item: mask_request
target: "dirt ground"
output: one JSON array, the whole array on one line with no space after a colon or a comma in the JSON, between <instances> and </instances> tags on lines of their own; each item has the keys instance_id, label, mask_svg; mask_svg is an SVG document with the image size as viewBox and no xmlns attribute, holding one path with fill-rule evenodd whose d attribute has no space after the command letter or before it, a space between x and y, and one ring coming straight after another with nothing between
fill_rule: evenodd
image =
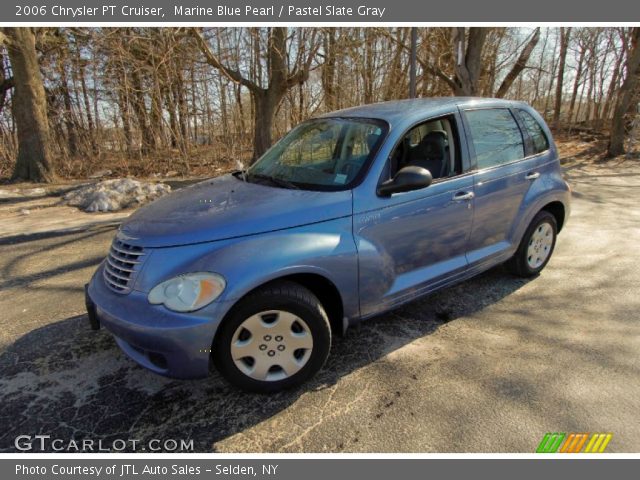
<instances>
[{"instance_id":1,"label":"dirt ground","mask_svg":"<svg viewBox=\"0 0 640 480\"><path fill-rule=\"evenodd\" d=\"M574 190L573 215L560 235L554 257L540 276L528 281L511 277L500 268L364 323L336 340L329 362L313 381L296 390L269 396L245 394L231 387L217 375L198 381L176 381L153 375L126 358L106 331L89 331L83 305L83 287L107 251L116 225L128 212L113 214L80 214L55 205L56 199L43 193L29 194L27 185L0 188L19 194L0 196L0 441L0 451L13 451L16 435L48 434L59 439L193 439L196 451L239 452L533 452L546 432L612 432L609 452L640 452L640 321L640 275L637 245L640 234L640 161L621 159L595 164L598 154L594 144L580 140L562 143L566 174Z\"/></svg>"}]
</instances>

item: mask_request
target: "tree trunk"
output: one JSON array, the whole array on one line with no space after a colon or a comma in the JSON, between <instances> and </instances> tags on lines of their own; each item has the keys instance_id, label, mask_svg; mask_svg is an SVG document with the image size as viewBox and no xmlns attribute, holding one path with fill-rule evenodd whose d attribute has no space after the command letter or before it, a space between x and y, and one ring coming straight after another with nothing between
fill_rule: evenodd
<instances>
[{"instance_id":1,"label":"tree trunk","mask_svg":"<svg viewBox=\"0 0 640 480\"><path fill-rule=\"evenodd\" d=\"M244 108L242 98L242 85L236 84L235 88L235 92L236 102L238 109L239 124L238 131L243 138L247 130L246 129L244 115Z\"/></svg>"},{"instance_id":2,"label":"tree trunk","mask_svg":"<svg viewBox=\"0 0 640 480\"><path fill-rule=\"evenodd\" d=\"M88 130L92 152L95 156L99 153L99 149L96 136L97 136L97 130L95 127L91 111L91 106L85 77L86 75L86 70L80 55L79 48L76 41L76 48L75 55L77 71L79 78L87 122Z\"/></svg>"},{"instance_id":3,"label":"tree trunk","mask_svg":"<svg viewBox=\"0 0 640 480\"><path fill-rule=\"evenodd\" d=\"M213 142L212 133L213 135L214 128L213 111L211 107L210 97L209 92L209 82L204 80L203 85L204 96L203 101L205 106L206 120L206 127L204 130L206 136L205 141L206 145L211 145Z\"/></svg>"},{"instance_id":4,"label":"tree trunk","mask_svg":"<svg viewBox=\"0 0 640 480\"><path fill-rule=\"evenodd\" d=\"M364 99L364 103L368 104L373 102L374 88L374 74L373 69L374 69L373 46L374 37L369 28L364 28L364 60L363 65Z\"/></svg>"},{"instance_id":5,"label":"tree trunk","mask_svg":"<svg viewBox=\"0 0 640 480\"><path fill-rule=\"evenodd\" d=\"M146 108L142 82L139 72L134 68L131 74L133 91L133 98L131 104L137 120L141 135L142 144L141 147L142 153L146 154L152 151L155 147L155 140L147 119L148 116Z\"/></svg>"},{"instance_id":6,"label":"tree trunk","mask_svg":"<svg viewBox=\"0 0 640 480\"><path fill-rule=\"evenodd\" d=\"M638 81L640 64L640 26L633 29L631 44L632 48L629 54L626 66L627 75L619 91L611 125L611 131L607 153L608 157L614 157L625 153L624 143L625 137L625 115L629 110Z\"/></svg>"},{"instance_id":7,"label":"tree trunk","mask_svg":"<svg viewBox=\"0 0 640 480\"><path fill-rule=\"evenodd\" d=\"M189 69L191 86L190 95L191 104L190 111L193 118L193 133L190 140L197 144L200 133L199 129L200 125L199 118L198 120L199 115L197 103L195 68L192 64Z\"/></svg>"},{"instance_id":8,"label":"tree trunk","mask_svg":"<svg viewBox=\"0 0 640 480\"><path fill-rule=\"evenodd\" d=\"M198 30L192 30L192 34L208 63L234 82L248 88L252 95L254 106L254 144L253 161L260 157L271 145L271 131L276 110L288 89L303 83L308 79L311 64L317 52L318 46L315 40L315 31L313 31L310 43L311 47L304 58L302 54L294 66L294 71L290 72L287 63L287 29L283 27L274 27L270 29L266 57L266 61L268 68L268 85L265 89L255 82L245 77L238 71L223 65L217 57L211 50L210 46ZM303 46L298 45L298 50Z\"/></svg>"},{"instance_id":9,"label":"tree trunk","mask_svg":"<svg viewBox=\"0 0 640 480\"><path fill-rule=\"evenodd\" d=\"M51 182L55 178L52 166L51 153L49 149L49 131L47 115L45 92L41 75L39 68L35 46L35 37L31 28L5 28L4 32L8 39L8 50L15 82L15 87L13 101L13 112L17 126L18 146L18 154L12 179L18 179L42 182Z\"/></svg>"},{"instance_id":10,"label":"tree trunk","mask_svg":"<svg viewBox=\"0 0 640 480\"><path fill-rule=\"evenodd\" d=\"M585 91L587 83L587 82L586 78L582 83L582 87L580 91L578 105L577 103L577 108L575 114L574 123L579 123L580 119L580 115L583 103L583 99L585 98Z\"/></svg>"},{"instance_id":11,"label":"tree trunk","mask_svg":"<svg viewBox=\"0 0 640 480\"><path fill-rule=\"evenodd\" d=\"M399 29L396 33L396 47L391 60L387 65L386 70L384 92L382 98L385 101L392 100L397 97L398 88L402 86L405 73L402 63L407 29ZM406 94L402 90L401 95L401 99ZM415 91L413 95L408 98L415 98Z\"/></svg>"},{"instance_id":12,"label":"tree trunk","mask_svg":"<svg viewBox=\"0 0 640 480\"><path fill-rule=\"evenodd\" d=\"M552 56L551 71L548 87L546 91L545 101L542 115L545 120L549 119L548 118L550 100L556 76L556 70L557 66L556 57L556 53L558 45L558 39L556 38L554 45Z\"/></svg>"},{"instance_id":13,"label":"tree trunk","mask_svg":"<svg viewBox=\"0 0 640 480\"><path fill-rule=\"evenodd\" d=\"M535 108L539 110L540 101L539 103L541 89L542 77L544 70L545 72L544 64L545 58L545 54L547 47L549 39L550 32L550 28L546 28L544 39L542 46L540 50L540 54L536 77L534 84L534 89L533 98L530 103Z\"/></svg>"},{"instance_id":14,"label":"tree trunk","mask_svg":"<svg viewBox=\"0 0 640 480\"><path fill-rule=\"evenodd\" d=\"M559 126L561 109L562 105L563 81L564 77L565 65L571 29L570 27L566 28L560 26L560 32L561 42L559 63L556 86L556 94L553 118L553 124L556 130Z\"/></svg>"},{"instance_id":15,"label":"tree trunk","mask_svg":"<svg viewBox=\"0 0 640 480\"><path fill-rule=\"evenodd\" d=\"M324 61L322 68L322 73L321 78L324 94L324 102L327 111L332 111L336 109L335 78L336 31L334 28L330 28L324 35L323 39Z\"/></svg>"},{"instance_id":16,"label":"tree trunk","mask_svg":"<svg viewBox=\"0 0 640 480\"><path fill-rule=\"evenodd\" d=\"M10 90L14 87L14 83L13 78L6 78L6 74L4 66L4 56L0 53L0 113L4 110L7 93Z\"/></svg>"},{"instance_id":17,"label":"tree trunk","mask_svg":"<svg viewBox=\"0 0 640 480\"><path fill-rule=\"evenodd\" d=\"M167 83L164 94L166 110L168 111L169 116L170 140L172 148L178 148L179 142L178 135L178 131L177 110L174 99L174 91L171 80L169 78L167 73L167 77L165 80Z\"/></svg>"},{"instance_id":18,"label":"tree trunk","mask_svg":"<svg viewBox=\"0 0 640 480\"><path fill-rule=\"evenodd\" d=\"M623 45L617 56L612 77L610 81L609 88L603 109L602 120L609 120L613 103L617 93L621 76L621 67L626 55L626 47Z\"/></svg>"},{"instance_id":19,"label":"tree trunk","mask_svg":"<svg viewBox=\"0 0 640 480\"><path fill-rule=\"evenodd\" d=\"M125 148L127 153L130 154L133 152L133 141L132 134L131 121L129 112L129 108L125 93L119 90L118 95L119 103L119 107L125 140Z\"/></svg>"},{"instance_id":20,"label":"tree trunk","mask_svg":"<svg viewBox=\"0 0 640 480\"><path fill-rule=\"evenodd\" d=\"M503 81L497 91L495 95L498 99L504 97L513 83L524 69L525 69L530 56L538 42L540 37L540 28L538 27L534 32L531 38L520 54L516 62Z\"/></svg>"},{"instance_id":21,"label":"tree trunk","mask_svg":"<svg viewBox=\"0 0 640 480\"><path fill-rule=\"evenodd\" d=\"M257 160L272 144L272 133L273 120L276 109L282 98L284 92L279 96L266 90L264 90L254 95L254 101L255 105L254 110L254 153L252 161Z\"/></svg>"},{"instance_id":22,"label":"tree trunk","mask_svg":"<svg viewBox=\"0 0 640 480\"><path fill-rule=\"evenodd\" d=\"M573 123L573 115L578 92L580 85L580 81L582 77L583 65L585 54L585 49L581 47L578 62L573 88L570 104L568 118L568 120L570 127Z\"/></svg>"},{"instance_id":23,"label":"tree trunk","mask_svg":"<svg viewBox=\"0 0 640 480\"><path fill-rule=\"evenodd\" d=\"M65 43L59 57L58 66L58 71L60 79L60 90L63 98L64 110L64 122L67 135L67 143L69 155L74 158L78 153L78 141L76 129L77 128L72 107L72 103L66 69L66 53L65 49L69 46Z\"/></svg>"},{"instance_id":24,"label":"tree trunk","mask_svg":"<svg viewBox=\"0 0 640 480\"><path fill-rule=\"evenodd\" d=\"M454 91L455 95L470 96L474 96L478 94L479 90L479 82L482 64L482 52L486 38L488 29L483 27L469 27L468 40L465 41L466 35L465 27L455 27L453 35L454 56L456 60L455 65L455 86Z\"/></svg>"},{"instance_id":25,"label":"tree trunk","mask_svg":"<svg viewBox=\"0 0 640 480\"><path fill-rule=\"evenodd\" d=\"M586 104L585 125L589 126L591 118L592 112L592 102L593 104L592 98L595 82L593 70L593 65L591 65L589 74L588 79L588 88L586 98L587 102ZM593 60L595 56L595 51L592 55Z\"/></svg>"},{"instance_id":26,"label":"tree trunk","mask_svg":"<svg viewBox=\"0 0 640 480\"><path fill-rule=\"evenodd\" d=\"M415 98L417 94L416 76L417 72L417 27L411 27L410 59L410 79L409 98Z\"/></svg>"},{"instance_id":27,"label":"tree trunk","mask_svg":"<svg viewBox=\"0 0 640 480\"><path fill-rule=\"evenodd\" d=\"M603 108L602 115L602 120L608 120L614 96L617 90L621 65L624 54L621 53L615 64L612 78L610 79L610 83L605 101Z\"/></svg>"}]
</instances>

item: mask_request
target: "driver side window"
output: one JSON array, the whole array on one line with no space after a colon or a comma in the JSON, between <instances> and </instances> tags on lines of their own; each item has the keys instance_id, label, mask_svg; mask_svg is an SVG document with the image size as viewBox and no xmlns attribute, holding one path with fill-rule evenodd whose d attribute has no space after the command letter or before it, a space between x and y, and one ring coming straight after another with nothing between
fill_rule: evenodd
<instances>
[{"instance_id":1,"label":"driver side window","mask_svg":"<svg viewBox=\"0 0 640 480\"><path fill-rule=\"evenodd\" d=\"M459 174L461 169L459 158L459 149L455 134L453 118L445 117L438 119L430 120L413 127L406 133L396 147L391 156L390 173L390 179L401 169L407 166L416 166L428 169L434 180L446 178Z\"/></svg>"}]
</instances>

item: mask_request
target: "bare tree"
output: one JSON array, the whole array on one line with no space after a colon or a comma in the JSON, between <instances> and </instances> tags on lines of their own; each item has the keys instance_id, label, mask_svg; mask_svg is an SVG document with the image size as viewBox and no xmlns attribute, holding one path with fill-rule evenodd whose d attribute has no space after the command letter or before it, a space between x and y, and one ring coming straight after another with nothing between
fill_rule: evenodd
<instances>
[{"instance_id":1,"label":"bare tree","mask_svg":"<svg viewBox=\"0 0 640 480\"><path fill-rule=\"evenodd\" d=\"M35 52L31 57L29 83L17 83L21 63L25 66L24 50L30 42L14 42L21 48L0 47L0 171L30 176L23 163L34 155L21 156L19 167L15 163L26 125L48 127L48 142L21 143L22 151L44 145L47 166L54 165L61 176L82 176L94 169L110 169L119 174L154 174L160 172L200 173L209 165L218 171L263 153L275 136L280 136L299 122L318 113L373 102L406 98L408 93L423 97L450 95L502 96L527 101L548 116L554 127L568 126L598 130L622 117L624 137L640 86L629 88L631 52L636 44L630 27L521 28L517 27L464 28L434 27L413 29L409 27L238 28L232 27L200 29L128 26L115 28L83 27L40 28L18 33L35 37ZM19 87L35 83L40 78L40 117L25 113Z\"/></svg>"},{"instance_id":2,"label":"bare tree","mask_svg":"<svg viewBox=\"0 0 640 480\"><path fill-rule=\"evenodd\" d=\"M417 88L416 82L417 70L417 28L412 26L411 31L410 61L410 81L409 98L416 98Z\"/></svg>"},{"instance_id":3,"label":"bare tree","mask_svg":"<svg viewBox=\"0 0 640 480\"><path fill-rule=\"evenodd\" d=\"M321 79L325 97L324 101L326 108L330 111L335 110L337 105L335 88L336 66L336 57L337 43L336 36L337 30L333 28L327 28L323 34L323 53L324 61L322 67L322 74Z\"/></svg>"},{"instance_id":4,"label":"bare tree","mask_svg":"<svg viewBox=\"0 0 640 480\"><path fill-rule=\"evenodd\" d=\"M29 28L3 28L3 39L8 51L13 71L14 84L13 111L17 127L18 145L18 154L12 178L42 182L51 182L54 178L49 147L49 129L48 124L45 92L39 68L35 44L35 37L33 31Z\"/></svg>"},{"instance_id":5,"label":"bare tree","mask_svg":"<svg viewBox=\"0 0 640 480\"><path fill-rule=\"evenodd\" d=\"M454 93L458 95L473 96L479 94L479 83L482 66L482 52L488 32L486 28L476 27L470 27L467 35L465 27L454 27L452 37L456 60L455 65Z\"/></svg>"},{"instance_id":6,"label":"bare tree","mask_svg":"<svg viewBox=\"0 0 640 480\"><path fill-rule=\"evenodd\" d=\"M580 83L582 80L584 68L585 58L587 50L582 39L582 34L578 39L578 45L579 53L574 81L568 115L567 121L570 126L573 124L574 114L575 107L579 89L580 87Z\"/></svg>"},{"instance_id":7,"label":"bare tree","mask_svg":"<svg viewBox=\"0 0 640 480\"><path fill-rule=\"evenodd\" d=\"M560 116L562 101L563 85L565 66L571 28L560 27L560 52L558 72L556 84L555 103L553 118L553 124L555 128L559 128Z\"/></svg>"},{"instance_id":8,"label":"bare tree","mask_svg":"<svg viewBox=\"0 0 640 480\"><path fill-rule=\"evenodd\" d=\"M281 26L270 29L266 54L267 58L268 72L267 87L262 87L257 83L245 77L239 70L235 70L223 64L213 52L209 44L199 30L191 29L192 36L196 41L208 64L218 69L231 80L245 87L251 92L254 102L254 160L263 154L272 144L272 135L273 121L277 108L288 90L294 86L305 82L308 78L311 66L319 46L315 40L316 33L313 29L308 55L294 65L294 70L290 72L287 63L287 29Z\"/></svg>"},{"instance_id":9,"label":"bare tree","mask_svg":"<svg viewBox=\"0 0 640 480\"><path fill-rule=\"evenodd\" d=\"M513 67L505 77L495 95L498 98L502 98L509 90L511 86L525 68L530 57L540 38L540 29L538 26L534 31L529 40L521 52Z\"/></svg>"},{"instance_id":10,"label":"bare tree","mask_svg":"<svg viewBox=\"0 0 640 480\"><path fill-rule=\"evenodd\" d=\"M611 124L611 132L607 151L607 155L611 157L617 156L625 153L624 143L625 137L625 114L629 111L640 75L640 27L634 27L631 32L631 49L626 64L626 77L620 88Z\"/></svg>"}]
</instances>

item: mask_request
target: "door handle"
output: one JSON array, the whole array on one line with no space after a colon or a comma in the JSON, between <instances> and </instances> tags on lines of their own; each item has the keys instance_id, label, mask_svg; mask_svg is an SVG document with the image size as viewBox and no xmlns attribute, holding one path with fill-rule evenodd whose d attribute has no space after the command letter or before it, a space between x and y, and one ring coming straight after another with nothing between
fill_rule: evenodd
<instances>
[{"instance_id":1,"label":"door handle","mask_svg":"<svg viewBox=\"0 0 640 480\"><path fill-rule=\"evenodd\" d=\"M530 180L534 180L540 177L540 173L538 172L531 172L527 174L526 173L525 179Z\"/></svg>"},{"instance_id":2,"label":"door handle","mask_svg":"<svg viewBox=\"0 0 640 480\"><path fill-rule=\"evenodd\" d=\"M456 201L462 201L469 200L473 199L475 195L474 194L473 192L458 192L453 196L453 200Z\"/></svg>"}]
</instances>

